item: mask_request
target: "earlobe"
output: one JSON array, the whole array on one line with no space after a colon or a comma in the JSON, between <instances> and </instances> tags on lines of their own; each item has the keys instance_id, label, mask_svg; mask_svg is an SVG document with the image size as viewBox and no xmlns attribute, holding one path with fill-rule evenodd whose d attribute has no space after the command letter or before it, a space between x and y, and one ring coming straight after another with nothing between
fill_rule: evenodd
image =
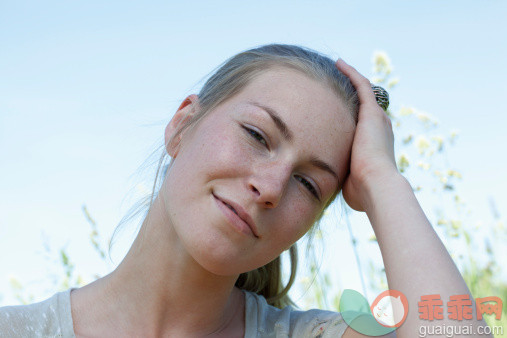
<instances>
[{"instance_id":1,"label":"earlobe","mask_svg":"<svg viewBox=\"0 0 507 338\"><path fill-rule=\"evenodd\" d=\"M174 158L177 156L180 146L181 140L183 136L184 129L183 132L179 131L186 126L192 119L192 118L198 110L198 95L192 94L183 101L171 120L168 124L165 129L165 145L168 155Z\"/></svg>"}]
</instances>

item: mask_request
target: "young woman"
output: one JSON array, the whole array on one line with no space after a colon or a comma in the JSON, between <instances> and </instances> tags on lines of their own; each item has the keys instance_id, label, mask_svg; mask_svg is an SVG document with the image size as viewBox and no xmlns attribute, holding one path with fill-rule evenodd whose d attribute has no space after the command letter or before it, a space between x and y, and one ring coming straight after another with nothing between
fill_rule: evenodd
<instances>
[{"instance_id":1,"label":"young woman","mask_svg":"<svg viewBox=\"0 0 507 338\"><path fill-rule=\"evenodd\" d=\"M397 331L399 337L414 337L423 323L418 319L417 302L423 294L440 294L443 300L450 295L470 293L459 272L419 206L410 185L397 169L394 155L392 126L389 119L377 102L369 81L341 59L336 63L320 54L297 46L268 45L238 54L229 60L211 76L198 95L190 95L183 102L165 129L164 155L172 157L169 169L162 172L160 189L154 192L148 213L131 248L122 262L112 273L84 287L59 293L42 303L0 309L0 336L157 337L362 337L347 326L340 314L322 310L294 311L288 304L287 292L294 279L294 269L287 287L281 285L280 254L288 249L295 260L295 242L307 233L340 191L351 208L367 213L380 245L390 288L404 292L411 307L405 322Z\"/></svg>"}]
</instances>

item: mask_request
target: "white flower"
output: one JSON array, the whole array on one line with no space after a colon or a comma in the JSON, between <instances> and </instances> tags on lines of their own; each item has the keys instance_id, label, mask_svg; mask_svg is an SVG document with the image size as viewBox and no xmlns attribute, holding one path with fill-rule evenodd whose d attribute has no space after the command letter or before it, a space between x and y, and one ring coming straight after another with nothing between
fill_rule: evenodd
<instances>
[{"instance_id":1,"label":"white flower","mask_svg":"<svg viewBox=\"0 0 507 338\"><path fill-rule=\"evenodd\" d=\"M403 116L408 116L414 114L415 109L411 107L407 107L403 106L400 109L400 115Z\"/></svg>"},{"instance_id":2,"label":"white flower","mask_svg":"<svg viewBox=\"0 0 507 338\"><path fill-rule=\"evenodd\" d=\"M428 140L425 136L421 135L417 137L416 143L416 147L417 147L420 154L423 154L430 146L430 144Z\"/></svg>"},{"instance_id":3,"label":"white flower","mask_svg":"<svg viewBox=\"0 0 507 338\"><path fill-rule=\"evenodd\" d=\"M380 73L382 72L388 74L390 74L392 70L391 60L390 59L386 52L382 51L374 51L372 59L372 62L374 65L373 71L376 73Z\"/></svg>"},{"instance_id":4,"label":"white flower","mask_svg":"<svg viewBox=\"0 0 507 338\"><path fill-rule=\"evenodd\" d=\"M431 166L431 164L426 162L421 161L420 160L417 164L418 167L422 169L428 171Z\"/></svg>"}]
</instances>

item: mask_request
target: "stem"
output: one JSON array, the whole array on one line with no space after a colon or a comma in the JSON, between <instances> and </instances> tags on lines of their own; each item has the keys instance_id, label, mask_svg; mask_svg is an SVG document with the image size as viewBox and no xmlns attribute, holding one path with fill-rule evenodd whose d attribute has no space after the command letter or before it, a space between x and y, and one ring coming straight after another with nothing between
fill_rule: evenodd
<instances>
[{"instance_id":1,"label":"stem","mask_svg":"<svg viewBox=\"0 0 507 338\"><path fill-rule=\"evenodd\" d=\"M348 230L350 235L350 239L352 243L357 265L358 266L359 274L361 281L364 296L368 299L367 291L364 279L363 272L360 261L357 249L357 243L356 239L353 234L352 231L350 223L349 216L348 208L346 207L344 208L345 212L345 217Z\"/></svg>"}]
</instances>

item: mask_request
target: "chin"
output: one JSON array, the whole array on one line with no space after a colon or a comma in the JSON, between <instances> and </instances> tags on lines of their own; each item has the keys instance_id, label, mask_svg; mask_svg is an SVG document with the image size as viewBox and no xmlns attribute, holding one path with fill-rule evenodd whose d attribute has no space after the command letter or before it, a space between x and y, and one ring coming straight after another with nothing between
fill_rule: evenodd
<instances>
[{"instance_id":1,"label":"chin","mask_svg":"<svg viewBox=\"0 0 507 338\"><path fill-rule=\"evenodd\" d=\"M229 243L210 243L210 245L206 245L198 246L197 250L191 250L190 253L196 262L206 270L216 275L225 276L239 275L244 272L252 270L258 267L253 263L248 261L253 257L248 254L247 250L236 248Z\"/></svg>"},{"instance_id":2,"label":"chin","mask_svg":"<svg viewBox=\"0 0 507 338\"><path fill-rule=\"evenodd\" d=\"M251 248L239 247L237 243L223 237L219 240L202 240L191 247L188 251L195 261L203 268L213 274L220 276L233 276L256 269L268 263L260 260L258 256L256 257Z\"/></svg>"}]
</instances>

